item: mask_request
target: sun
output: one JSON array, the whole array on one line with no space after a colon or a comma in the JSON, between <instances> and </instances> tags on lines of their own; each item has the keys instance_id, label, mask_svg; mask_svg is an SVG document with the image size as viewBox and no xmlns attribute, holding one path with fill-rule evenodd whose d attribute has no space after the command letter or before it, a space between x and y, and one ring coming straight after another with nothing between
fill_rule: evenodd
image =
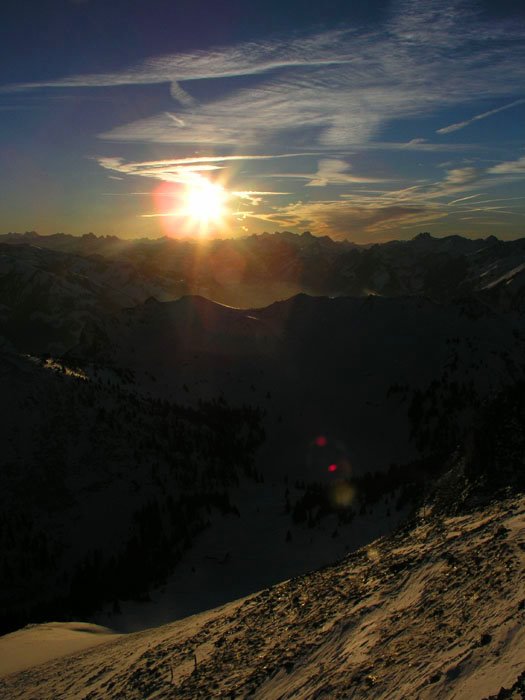
<instances>
[{"instance_id":1,"label":"sun","mask_svg":"<svg viewBox=\"0 0 525 700\"><path fill-rule=\"evenodd\" d=\"M232 215L229 207L229 201L234 195L221 184L208 179L197 173L192 173L174 182L164 181L152 191L156 213L147 216L160 217L162 229L169 237L186 236L206 238L228 229Z\"/></svg>"},{"instance_id":2,"label":"sun","mask_svg":"<svg viewBox=\"0 0 525 700\"><path fill-rule=\"evenodd\" d=\"M184 199L183 215L189 218L191 222L199 226L199 228L204 229L213 224L219 225L226 214L226 204L228 197L226 190L220 185L203 179L200 180L187 186Z\"/></svg>"}]
</instances>

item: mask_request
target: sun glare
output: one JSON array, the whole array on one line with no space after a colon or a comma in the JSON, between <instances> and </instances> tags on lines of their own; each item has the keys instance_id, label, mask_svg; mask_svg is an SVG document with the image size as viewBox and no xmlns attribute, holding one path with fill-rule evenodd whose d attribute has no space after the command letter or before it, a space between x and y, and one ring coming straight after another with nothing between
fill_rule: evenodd
<instances>
[{"instance_id":1,"label":"sun glare","mask_svg":"<svg viewBox=\"0 0 525 700\"><path fill-rule=\"evenodd\" d=\"M220 185L204 180L202 180L197 183L188 186L185 196L185 202L183 214L203 229L212 224L220 224L221 220L226 212L227 191Z\"/></svg>"},{"instance_id":2,"label":"sun glare","mask_svg":"<svg viewBox=\"0 0 525 700\"><path fill-rule=\"evenodd\" d=\"M162 228L168 236L191 236L208 237L226 229L229 223L230 215L228 201L231 195L225 187L218 183L213 182L198 174L193 174L180 183L162 182L153 192L153 197L156 213L150 216L160 217Z\"/></svg>"}]
</instances>

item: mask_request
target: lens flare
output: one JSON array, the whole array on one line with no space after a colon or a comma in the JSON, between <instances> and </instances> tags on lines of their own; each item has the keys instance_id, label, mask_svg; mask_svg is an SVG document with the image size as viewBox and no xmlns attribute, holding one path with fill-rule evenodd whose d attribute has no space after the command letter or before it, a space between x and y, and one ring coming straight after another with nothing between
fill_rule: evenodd
<instances>
[{"instance_id":1,"label":"lens flare","mask_svg":"<svg viewBox=\"0 0 525 700\"><path fill-rule=\"evenodd\" d=\"M328 466L328 471L332 473L336 472L338 468L337 464L333 463Z\"/></svg>"},{"instance_id":2,"label":"lens flare","mask_svg":"<svg viewBox=\"0 0 525 700\"><path fill-rule=\"evenodd\" d=\"M332 491L332 500L335 506L341 508L347 508L351 506L355 499L356 493L354 488L348 483L343 481L336 484L335 485Z\"/></svg>"},{"instance_id":3,"label":"lens flare","mask_svg":"<svg viewBox=\"0 0 525 700\"><path fill-rule=\"evenodd\" d=\"M169 237L184 236L195 236L206 237L216 232L227 228L228 222L231 217L227 204L230 194L222 185L211 181L199 174L186 174L184 182L162 182L153 192L153 197L156 213L144 216L158 217L165 232Z\"/></svg>"},{"instance_id":4,"label":"lens flare","mask_svg":"<svg viewBox=\"0 0 525 700\"><path fill-rule=\"evenodd\" d=\"M184 209L182 213L200 226L206 226L220 222L225 213L227 196L225 189L220 185L210 182L204 178L199 178L199 180L193 184L189 185L186 189Z\"/></svg>"},{"instance_id":5,"label":"lens flare","mask_svg":"<svg viewBox=\"0 0 525 700\"><path fill-rule=\"evenodd\" d=\"M320 436L316 437L315 442L316 446L321 447L323 447L327 445L327 438L323 435L318 435Z\"/></svg>"}]
</instances>

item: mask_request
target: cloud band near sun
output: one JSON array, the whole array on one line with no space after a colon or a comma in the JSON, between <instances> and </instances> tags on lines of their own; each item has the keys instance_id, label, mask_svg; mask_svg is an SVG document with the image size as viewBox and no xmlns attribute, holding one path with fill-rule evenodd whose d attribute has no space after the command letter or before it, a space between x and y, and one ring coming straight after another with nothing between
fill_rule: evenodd
<instances>
[{"instance_id":1,"label":"cloud band near sun","mask_svg":"<svg viewBox=\"0 0 525 700\"><path fill-rule=\"evenodd\" d=\"M97 160L112 178L142 177L185 186L203 178L227 184L230 195L248 207L242 214L264 222L280 222L298 227L317 224L320 232L351 237L354 231L377 234L395 224L400 227L448 220L492 186L523 177L523 158L498 157L481 143L443 143L441 136L458 132L473 124L519 108L524 102L522 95L525 58L525 29L503 22L485 22L472 3L461 0L448 0L438 5L430 0L404 0L393 3L385 25L364 31L354 27L274 37L211 49L152 58L120 71L64 77L51 81L4 86L4 94L69 90L77 91L121 85L165 84L170 90L172 105L140 119L131 118L104 130L98 135L108 152L117 141L119 149L149 145L160 153L170 152L167 158L136 160L106 155ZM479 110L469 119L440 121L448 125L437 129L438 119L479 100L481 94L489 109ZM445 166L436 161L418 172L418 159L429 159L446 150L453 160ZM435 118L435 122L424 133L395 131L399 124L417 124ZM212 81L214 88L207 97L201 81ZM504 217L518 205L498 209ZM267 188L268 178L277 186Z\"/></svg>"}]
</instances>

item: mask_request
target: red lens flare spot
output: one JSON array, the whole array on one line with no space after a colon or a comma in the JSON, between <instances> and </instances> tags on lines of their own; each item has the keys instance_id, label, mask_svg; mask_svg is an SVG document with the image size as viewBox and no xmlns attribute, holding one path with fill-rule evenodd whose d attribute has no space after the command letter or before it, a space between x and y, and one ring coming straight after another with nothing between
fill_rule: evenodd
<instances>
[{"instance_id":1,"label":"red lens flare spot","mask_svg":"<svg viewBox=\"0 0 525 700\"><path fill-rule=\"evenodd\" d=\"M330 464L328 468L328 471L332 473L336 471L338 467L337 466L336 464Z\"/></svg>"},{"instance_id":2,"label":"red lens flare spot","mask_svg":"<svg viewBox=\"0 0 525 700\"><path fill-rule=\"evenodd\" d=\"M323 447L327 445L327 439L325 436L321 435L319 435L315 440L315 442L316 446L321 447Z\"/></svg>"}]
</instances>

